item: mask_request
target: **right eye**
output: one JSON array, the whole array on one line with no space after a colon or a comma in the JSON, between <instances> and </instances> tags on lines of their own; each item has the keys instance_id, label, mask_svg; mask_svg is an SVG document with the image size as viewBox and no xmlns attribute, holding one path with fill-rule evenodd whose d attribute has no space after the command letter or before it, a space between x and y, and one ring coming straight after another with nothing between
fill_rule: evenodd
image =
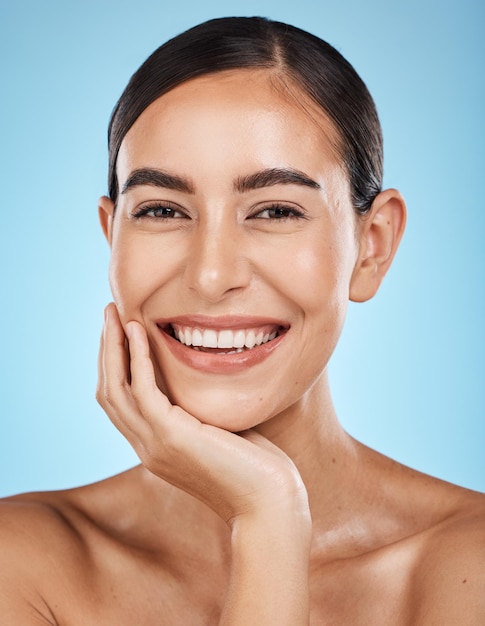
<instances>
[{"instance_id":1,"label":"right eye","mask_svg":"<svg viewBox=\"0 0 485 626\"><path fill-rule=\"evenodd\" d=\"M167 219L181 218L186 219L186 215L176 208L167 204L157 203L145 205L135 210L132 214L134 218L139 219L143 218L168 220Z\"/></svg>"}]
</instances>

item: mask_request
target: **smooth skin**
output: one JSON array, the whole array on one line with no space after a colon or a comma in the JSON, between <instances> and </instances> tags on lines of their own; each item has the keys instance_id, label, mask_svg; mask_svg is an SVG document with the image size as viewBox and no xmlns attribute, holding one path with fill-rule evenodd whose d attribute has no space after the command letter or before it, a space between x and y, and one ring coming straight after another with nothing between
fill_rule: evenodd
<instances>
[{"instance_id":1,"label":"smooth skin","mask_svg":"<svg viewBox=\"0 0 485 626\"><path fill-rule=\"evenodd\" d=\"M4 500L0 507L0 615L2 624L87 626L104 624L264 626L337 625L472 625L485 623L485 506L483 496L417 473L363 446L343 431L333 410L326 369L343 324L348 300L365 301L375 294L392 261L405 226L405 204L397 190L382 191L365 218L356 216L351 205L347 175L339 159L336 131L322 112L295 87L269 71L238 70L191 80L158 99L141 115L122 142L117 171L121 190L135 171L151 167L191 184L184 190L146 183L128 186L115 206L106 196L100 200L100 221L112 250L110 279L115 301L106 308L99 360L98 401L140 457L141 465L111 479L74 490L18 496ZM160 322L184 315L263 317L281 321L288 330L268 358L228 375L195 369L174 355L161 333ZM319 186L282 182L242 191L236 182L258 172L278 169L301 172Z\"/></svg>"}]
</instances>

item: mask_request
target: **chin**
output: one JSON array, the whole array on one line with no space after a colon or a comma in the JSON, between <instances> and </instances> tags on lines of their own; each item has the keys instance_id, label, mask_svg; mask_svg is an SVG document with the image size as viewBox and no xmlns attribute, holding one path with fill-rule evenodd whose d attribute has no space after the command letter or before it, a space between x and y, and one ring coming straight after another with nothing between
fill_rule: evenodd
<instances>
[{"instance_id":1,"label":"chin","mask_svg":"<svg viewBox=\"0 0 485 626\"><path fill-rule=\"evenodd\" d=\"M205 392L196 394L188 393L169 393L169 398L171 402L179 406L205 424L211 425L235 433L253 428L274 416L277 411L275 407L269 407L268 398L261 398L255 393L255 397L249 398L247 394L236 394L232 391L225 391L210 389Z\"/></svg>"}]
</instances>

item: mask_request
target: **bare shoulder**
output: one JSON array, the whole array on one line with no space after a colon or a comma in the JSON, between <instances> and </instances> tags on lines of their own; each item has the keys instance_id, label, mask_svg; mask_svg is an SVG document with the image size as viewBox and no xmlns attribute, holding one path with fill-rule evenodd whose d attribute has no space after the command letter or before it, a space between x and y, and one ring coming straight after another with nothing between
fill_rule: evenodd
<instances>
[{"instance_id":1,"label":"bare shoulder","mask_svg":"<svg viewBox=\"0 0 485 626\"><path fill-rule=\"evenodd\" d=\"M105 520L116 519L115 503L125 499L119 497L126 479L117 477L76 489L53 492L23 494L0 500L0 622L7 624L57 624L56 616L64 614L69 604L77 603L92 590L93 573L99 568L99 561L106 552L106 545L116 544L116 540Z\"/></svg>"},{"instance_id":2,"label":"bare shoulder","mask_svg":"<svg viewBox=\"0 0 485 626\"><path fill-rule=\"evenodd\" d=\"M79 539L67 520L58 508L31 495L11 498L0 501L0 614L2 623L22 624L56 624L55 618L45 599L49 594L49 587L58 582L59 563L65 562L67 554L73 555L79 548Z\"/></svg>"},{"instance_id":3,"label":"bare shoulder","mask_svg":"<svg viewBox=\"0 0 485 626\"><path fill-rule=\"evenodd\" d=\"M201 512L201 504L191 496L177 497L178 490L158 479L139 466L109 479L71 490L20 495L0 500L0 623L18 626L51 625L89 626L102 623L128 626L139 623L150 624L159 623L160 615L181 615L190 610L184 595L174 581L184 576L191 582L192 571L199 573L200 548L208 543L189 530L207 513ZM215 560L211 552L205 563Z\"/></svg>"},{"instance_id":4,"label":"bare shoulder","mask_svg":"<svg viewBox=\"0 0 485 626\"><path fill-rule=\"evenodd\" d=\"M459 494L453 511L424 534L422 546L413 577L413 603L416 609L413 624L440 625L481 625L485 623L485 495L455 488L449 491L455 497Z\"/></svg>"}]
</instances>

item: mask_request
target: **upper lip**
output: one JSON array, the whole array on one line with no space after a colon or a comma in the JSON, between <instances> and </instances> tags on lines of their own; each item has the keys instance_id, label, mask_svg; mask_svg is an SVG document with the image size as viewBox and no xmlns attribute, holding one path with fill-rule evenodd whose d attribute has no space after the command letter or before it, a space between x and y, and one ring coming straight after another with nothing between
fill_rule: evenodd
<instances>
[{"instance_id":1,"label":"upper lip","mask_svg":"<svg viewBox=\"0 0 485 626\"><path fill-rule=\"evenodd\" d=\"M224 329L232 330L258 328L267 325L273 325L279 327L283 330L288 330L290 326L288 322L275 318L256 316L228 315L222 316L209 316L198 314L185 314L156 320L156 324L161 328L165 328L174 324L203 329L223 330Z\"/></svg>"}]
</instances>

